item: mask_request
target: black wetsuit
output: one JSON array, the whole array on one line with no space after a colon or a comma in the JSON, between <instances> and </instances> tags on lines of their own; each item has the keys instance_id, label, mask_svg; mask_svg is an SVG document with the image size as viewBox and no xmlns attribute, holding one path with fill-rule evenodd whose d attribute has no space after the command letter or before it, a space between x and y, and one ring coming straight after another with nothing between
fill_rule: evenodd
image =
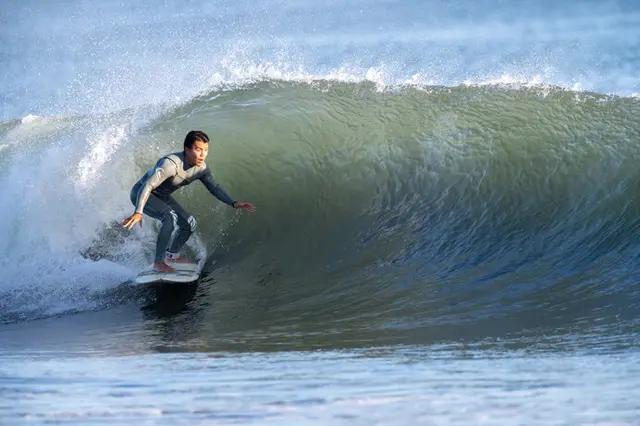
<instances>
[{"instance_id":1,"label":"black wetsuit","mask_svg":"<svg viewBox=\"0 0 640 426\"><path fill-rule=\"evenodd\" d=\"M136 183L131 190L130 197L136 209L135 213L144 213L162 222L162 226L158 236L154 262L164 262L165 257L177 257L182 247L196 228L196 220L170 195L176 190L196 180L200 180L204 184L211 194L226 204L233 206L234 201L225 190L215 183L210 170L205 163L201 166L189 166L185 158L185 152L179 152L164 156L144 175ZM174 231L178 232L171 242Z\"/></svg>"}]
</instances>

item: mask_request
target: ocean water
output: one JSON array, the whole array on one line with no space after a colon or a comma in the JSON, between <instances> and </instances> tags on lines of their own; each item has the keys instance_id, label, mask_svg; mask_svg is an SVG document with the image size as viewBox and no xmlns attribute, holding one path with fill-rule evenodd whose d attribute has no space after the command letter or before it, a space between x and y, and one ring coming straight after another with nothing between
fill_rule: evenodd
<instances>
[{"instance_id":1,"label":"ocean water","mask_svg":"<svg viewBox=\"0 0 640 426\"><path fill-rule=\"evenodd\" d=\"M640 4L635 1L385 1L161 1L7 0L0 7L0 383L0 424L217 424L640 425L640 272L640 172ZM217 181L236 199L253 202L258 210L252 216L226 207L195 182L175 195L197 219L199 228L186 249L206 265L200 281L189 285L148 287L134 285L135 274L151 262L158 226L150 217L130 232L118 224L134 210L128 198L130 187L163 154L181 150L185 133L196 128L212 137L208 162Z\"/></svg>"}]
</instances>

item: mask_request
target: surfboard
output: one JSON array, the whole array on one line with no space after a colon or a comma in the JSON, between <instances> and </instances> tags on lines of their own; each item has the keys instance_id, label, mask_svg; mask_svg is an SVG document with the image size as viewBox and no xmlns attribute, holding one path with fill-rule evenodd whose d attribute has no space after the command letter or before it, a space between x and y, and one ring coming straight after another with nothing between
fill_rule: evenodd
<instances>
[{"instance_id":1,"label":"surfboard","mask_svg":"<svg viewBox=\"0 0 640 426\"><path fill-rule=\"evenodd\" d=\"M175 270L175 272L165 273L154 270L152 265L148 268L138 274L135 279L136 284L174 283L190 283L196 281L200 276L200 265L197 263L193 264L189 263L172 263L171 265Z\"/></svg>"}]
</instances>

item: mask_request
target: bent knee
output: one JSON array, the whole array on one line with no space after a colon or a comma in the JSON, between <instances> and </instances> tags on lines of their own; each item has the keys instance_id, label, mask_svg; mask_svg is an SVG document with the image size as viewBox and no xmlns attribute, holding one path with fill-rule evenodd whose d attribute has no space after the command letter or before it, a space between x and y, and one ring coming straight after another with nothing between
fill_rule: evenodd
<instances>
[{"instance_id":1,"label":"bent knee","mask_svg":"<svg viewBox=\"0 0 640 426\"><path fill-rule=\"evenodd\" d=\"M162 223L165 224L169 224L174 230L177 226L178 220L178 216L174 210L168 210L163 213L163 214L161 218Z\"/></svg>"}]
</instances>

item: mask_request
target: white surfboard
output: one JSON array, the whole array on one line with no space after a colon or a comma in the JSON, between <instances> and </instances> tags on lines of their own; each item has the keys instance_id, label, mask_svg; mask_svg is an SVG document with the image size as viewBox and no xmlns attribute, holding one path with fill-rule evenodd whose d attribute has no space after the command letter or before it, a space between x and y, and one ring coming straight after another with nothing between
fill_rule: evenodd
<instances>
[{"instance_id":1,"label":"white surfboard","mask_svg":"<svg viewBox=\"0 0 640 426\"><path fill-rule=\"evenodd\" d=\"M175 270L175 272L165 273L154 270L152 266L138 274L135 281L138 284L167 283L188 283L196 281L200 276L200 265L196 263L171 263L171 265Z\"/></svg>"}]
</instances>

